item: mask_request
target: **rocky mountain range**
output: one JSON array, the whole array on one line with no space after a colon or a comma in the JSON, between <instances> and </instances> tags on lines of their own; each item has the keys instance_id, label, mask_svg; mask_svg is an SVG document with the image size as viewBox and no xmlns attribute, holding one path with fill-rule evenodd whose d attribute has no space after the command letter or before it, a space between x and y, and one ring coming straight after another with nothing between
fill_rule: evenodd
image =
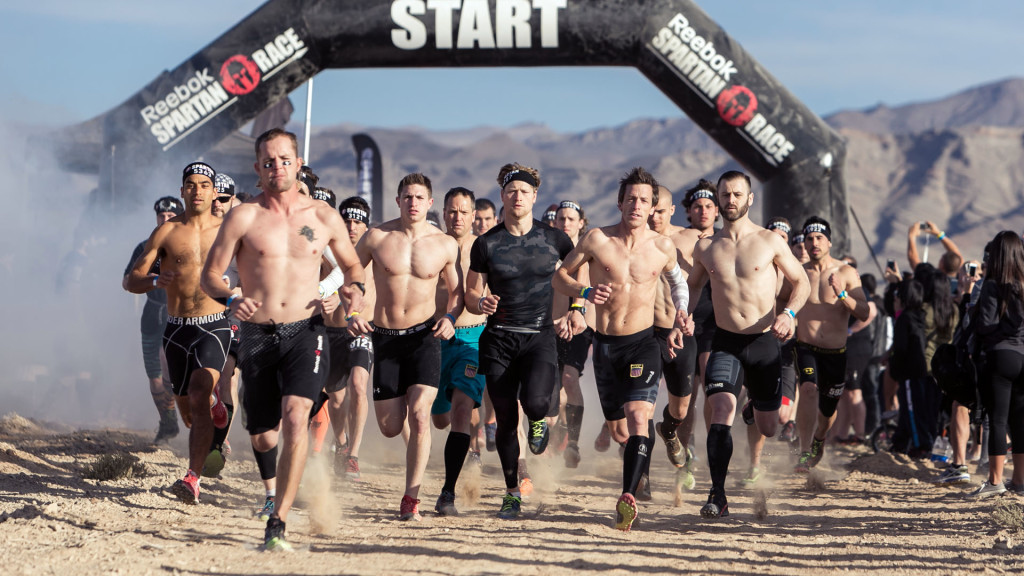
<instances>
[{"instance_id":1,"label":"rocky mountain range","mask_svg":"<svg viewBox=\"0 0 1024 576\"><path fill-rule=\"evenodd\" d=\"M913 223L930 219L951 236L967 257L980 258L985 244L1000 229L1024 230L1024 78L1014 78L972 88L938 100L889 108L883 105L861 111L841 111L824 119L848 141L846 175L849 200L880 263L889 258L904 261L907 228ZM438 132L419 129L379 130L350 124L314 129L309 161L325 183L344 196L355 187L355 158L350 138L356 132L367 132L378 142L384 162L385 218L396 217L397 210L389 199L398 180L406 173L420 171L430 176L438 190L464 185L493 200L497 198L496 170L507 161L517 161L540 168L542 176L540 207L565 198L581 201L592 224L601 225L616 220L615 194L618 178L633 166L643 165L672 190L683 190L703 177L713 179L724 170L738 167L730 157L686 117L637 120L624 125L572 134L557 133L541 125L524 125L509 129L481 127L460 131ZM866 265L871 253L860 231L849 231L854 256ZM751 213L757 222L763 219L757 199ZM932 238L930 260L936 262L939 252ZM684 225L679 214L674 222Z\"/></svg>"}]
</instances>

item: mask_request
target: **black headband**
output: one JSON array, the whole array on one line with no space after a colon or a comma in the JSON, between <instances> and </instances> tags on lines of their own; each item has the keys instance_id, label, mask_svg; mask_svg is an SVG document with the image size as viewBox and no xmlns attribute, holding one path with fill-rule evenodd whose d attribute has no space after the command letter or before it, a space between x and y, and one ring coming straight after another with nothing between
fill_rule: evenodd
<instances>
[{"instance_id":1,"label":"black headband","mask_svg":"<svg viewBox=\"0 0 1024 576\"><path fill-rule=\"evenodd\" d=\"M209 177L213 181L216 177L216 171L209 165L202 162L195 162L190 164L183 170L182 179L182 184L184 184L188 176L193 175L201 175Z\"/></svg>"},{"instance_id":2,"label":"black headband","mask_svg":"<svg viewBox=\"0 0 1024 576\"><path fill-rule=\"evenodd\" d=\"M217 174L214 180L214 185L218 195L223 195L225 194L233 196L235 195L235 183L231 177L225 174Z\"/></svg>"},{"instance_id":3,"label":"black headband","mask_svg":"<svg viewBox=\"0 0 1024 576\"><path fill-rule=\"evenodd\" d=\"M328 204L333 208L337 207L336 206L335 199L333 195L329 194L325 189L320 187L315 187L311 192L311 197L314 199L326 202Z\"/></svg>"},{"instance_id":4,"label":"black headband","mask_svg":"<svg viewBox=\"0 0 1024 576\"><path fill-rule=\"evenodd\" d=\"M715 201L715 194L711 191L707 189L699 189L692 194L690 201L692 202L698 199L707 199Z\"/></svg>"},{"instance_id":5,"label":"black headband","mask_svg":"<svg viewBox=\"0 0 1024 576\"><path fill-rule=\"evenodd\" d=\"M831 231L828 225L820 222L813 222L806 225L803 231L803 235L806 236L812 233L821 233L831 242Z\"/></svg>"},{"instance_id":6,"label":"black headband","mask_svg":"<svg viewBox=\"0 0 1024 576\"><path fill-rule=\"evenodd\" d=\"M775 221L770 223L767 227L768 230L773 230L777 229L782 231L789 236L791 230L790 226L783 222L779 221Z\"/></svg>"},{"instance_id":7,"label":"black headband","mask_svg":"<svg viewBox=\"0 0 1024 576\"><path fill-rule=\"evenodd\" d=\"M515 181L522 181L536 188L539 186L535 178L529 173L523 170L513 170L506 174L502 182L502 189L510 182Z\"/></svg>"},{"instance_id":8,"label":"black headband","mask_svg":"<svg viewBox=\"0 0 1024 576\"><path fill-rule=\"evenodd\" d=\"M582 213L582 209L580 205L573 201L563 201L558 205L559 209L566 208L575 209L578 213Z\"/></svg>"},{"instance_id":9,"label":"black headband","mask_svg":"<svg viewBox=\"0 0 1024 576\"><path fill-rule=\"evenodd\" d=\"M183 205L176 199L172 197L162 197L154 205L154 209L156 213L172 212L177 215L181 215L184 211Z\"/></svg>"},{"instance_id":10,"label":"black headband","mask_svg":"<svg viewBox=\"0 0 1024 576\"><path fill-rule=\"evenodd\" d=\"M795 236L793 236L790 240L790 244L792 245L799 244L804 242L804 236L803 234L799 234Z\"/></svg>"},{"instance_id":11,"label":"black headband","mask_svg":"<svg viewBox=\"0 0 1024 576\"><path fill-rule=\"evenodd\" d=\"M356 220L362 222L367 225L369 225L369 214L364 210L354 207L348 207L341 210L342 217L346 220Z\"/></svg>"},{"instance_id":12,"label":"black headband","mask_svg":"<svg viewBox=\"0 0 1024 576\"><path fill-rule=\"evenodd\" d=\"M543 217L543 221L547 222L555 220L557 216L557 212L554 210L549 210L544 213Z\"/></svg>"}]
</instances>

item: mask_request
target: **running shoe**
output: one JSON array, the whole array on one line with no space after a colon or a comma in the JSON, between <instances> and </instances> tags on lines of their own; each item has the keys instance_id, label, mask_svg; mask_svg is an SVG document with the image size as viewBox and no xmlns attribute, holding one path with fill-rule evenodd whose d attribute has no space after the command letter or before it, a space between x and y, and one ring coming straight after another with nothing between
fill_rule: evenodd
<instances>
[{"instance_id":1,"label":"running shoe","mask_svg":"<svg viewBox=\"0 0 1024 576\"><path fill-rule=\"evenodd\" d=\"M602 425L600 432L594 443L594 449L599 452L606 452L610 447L611 441L610 432L607 425Z\"/></svg>"},{"instance_id":2,"label":"running shoe","mask_svg":"<svg viewBox=\"0 0 1024 576\"><path fill-rule=\"evenodd\" d=\"M669 460L674 466L679 467L683 466L685 462L684 452L682 444L675 430L669 430L665 422L660 422L656 425L655 429L664 442L667 450Z\"/></svg>"},{"instance_id":3,"label":"running shoe","mask_svg":"<svg viewBox=\"0 0 1024 576\"><path fill-rule=\"evenodd\" d=\"M152 443L159 444L165 443L179 434L179 428L176 410L172 410L162 411L157 434Z\"/></svg>"},{"instance_id":4,"label":"running shoe","mask_svg":"<svg viewBox=\"0 0 1024 576\"><path fill-rule=\"evenodd\" d=\"M204 463L201 473L202 476L210 478L219 476L226 463L226 458L221 449L213 448L209 453Z\"/></svg>"},{"instance_id":5,"label":"running shoe","mask_svg":"<svg viewBox=\"0 0 1024 576\"><path fill-rule=\"evenodd\" d=\"M211 414L213 421L213 425L217 428L225 428L228 424L228 412L218 393L217 386L214 386L213 393L214 402L211 408Z\"/></svg>"},{"instance_id":6,"label":"running shoe","mask_svg":"<svg viewBox=\"0 0 1024 576\"><path fill-rule=\"evenodd\" d=\"M616 529L623 531L629 531L638 514L638 508L634 496L628 493L623 493L620 497L616 505Z\"/></svg>"},{"instance_id":7,"label":"running shoe","mask_svg":"<svg viewBox=\"0 0 1024 576\"><path fill-rule=\"evenodd\" d=\"M176 481L171 488L171 492L183 502L189 504L197 504L199 499L199 477L190 469L182 479Z\"/></svg>"},{"instance_id":8,"label":"running shoe","mask_svg":"<svg viewBox=\"0 0 1024 576\"><path fill-rule=\"evenodd\" d=\"M746 425L753 425L755 422L753 405L752 404L752 400L748 400L742 409L741 414L743 420Z\"/></svg>"},{"instance_id":9,"label":"running shoe","mask_svg":"<svg viewBox=\"0 0 1024 576\"><path fill-rule=\"evenodd\" d=\"M270 516L267 521L267 525L265 531L264 550L275 552L290 552L294 549L285 539L285 523L276 516Z\"/></svg>"},{"instance_id":10,"label":"running shoe","mask_svg":"<svg viewBox=\"0 0 1024 576\"><path fill-rule=\"evenodd\" d=\"M992 484L985 480L978 489L970 493L970 496L981 499L984 498L1005 493L1007 489L1004 483Z\"/></svg>"},{"instance_id":11,"label":"running shoe","mask_svg":"<svg viewBox=\"0 0 1024 576\"><path fill-rule=\"evenodd\" d=\"M529 430L527 438L529 448L532 453L538 455L543 453L547 446L549 439L549 430L546 420L543 419L529 422Z\"/></svg>"},{"instance_id":12,"label":"running shoe","mask_svg":"<svg viewBox=\"0 0 1024 576\"><path fill-rule=\"evenodd\" d=\"M792 443L797 439L795 425L794 421L790 420L783 425L778 437L779 441Z\"/></svg>"},{"instance_id":13,"label":"running shoe","mask_svg":"<svg viewBox=\"0 0 1024 576\"><path fill-rule=\"evenodd\" d=\"M348 456L346 463L346 477L352 481L361 481L361 475L358 461L358 457Z\"/></svg>"},{"instance_id":14,"label":"running shoe","mask_svg":"<svg viewBox=\"0 0 1024 576\"><path fill-rule=\"evenodd\" d=\"M692 490L696 485L695 477L692 472L688 467L684 466L685 467L677 468L675 480L677 486L677 490Z\"/></svg>"},{"instance_id":15,"label":"running shoe","mask_svg":"<svg viewBox=\"0 0 1024 576\"><path fill-rule=\"evenodd\" d=\"M578 467L581 460L581 456L578 445L577 443L573 442L567 445L563 452L564 463L567 468L574 469Z\"/></svg>"},{"instance_id":16,"label":"running shoe","mask_svg":"<svg viewBox=\"0 0 1024 576\"><path fill-rule=\"evenodd\" d=\"M494 423L484 423L485 437L485 446L487 451L492 452L496 451L496 422Z\"/></svg>"},{"instance_id":17,"label":"running shoe","mask_svg":"<svg viewBox=\"0 0 1024 576\"><path fill-rule=\"evenodd\" d=\"M649 478L648 474L644 473L642 475L635 493L635 500L648 502L653 500Z\"/></svg>"},{"instance_id":18,"label":"running shoe","mask_svg":"<svg viewBox=\"0 0 1024 576\"><path fill-rule=\"evenodd\" d=\"M825 448L824 447L824 440L820 440L812 436L812 440L810 452L810 458L808 462L809 468L812 468L819 464L823 456Z\"/></svg>"},{"instance_id":19,"label":"running shoe","mask_svg":"<svg viewBox=\"0 0 1024 576\"><path fill-rule=\"evenodd\" d=\"M749 470L747 475L741 481L741 485L747 488L751 488L757 485L763 476L763 470L759 467L751 467Z\"/></svg>"},{"instance_id":20,"label":"running shoe","mask_svg":"<svg viewBox=\"0 0 1024 576\"><path fill-rule=\"evenodd\" d=\"M936 481L937 483L948 484L966 482L970 482L970 475L966 465L950 465L940 474Z\"/></svg>"},{"instance_id":21,"label":"running shoe","mask_svg":"<svg viewBox=\"0 0 1024 576\"><path fill-rule=\"evenodd\" d=\"M414 499L407 495L404 495L400 505L400 520L404 521L413 520L420 521L421 517L418 510L419 499Z\"/></svg>"},{"instance_id":22,"label":"running shoe","mask_svg":"<svg viewBox=\"0 0 1024 576\"><path fill-rule=\"evenodd\" d=\"M232 453L232 449L229 440L225 439L222 445L221 452L226 457Z\"/></svg>"},{"instance_id":23,"label":"running shoe","mask_svg":"<svg viewBox=\"0 0 1024 576\"><path fill-rule=\"evenodd\" d=\"M256 512L255 516L262 521L268 521L275 511L275 496L267 496L261 508Z\"/></svg>"},{"instance_id":24,"label":"running shoe","mask_svg":"<svg viewBox=\"0 0 1024 576\"><path fill-rule=\"evenodd\" d=\"M1007 491L1015 494L1024 496L1024 484L1015 484L1012 479L1008 479L1003 483Z\"/></svg>"},{"instance_id":25,"label":"running shoe","mask_svg":"<svg viewBox=\"0 0 1024 576\"><path fill-rule=\"evenodd\" d=\"M798 473L803 474L809 473L810 469L812 466L809 464L811 460L811 452L801 452L798 462L794 468L794 472Z\"/></svg>"},{"instance_id":26,"label":"running shoe","mask_svg":"<svg viewBox=\"0 0 1024 576\"><path fill-rule=\"evenodd\" d=\"M478 451L469 450L467 454L465 465L474 467L478 469L482 469L482 464L481 453Z\"/></svg>"},{"instance_id":27,"label":"running shoe","mask_svg":"<svg viewBox=\"0 0 1024 576\"><path fill-rule=\"evenodd\" d=\"M527 475L522 477L520 481L519 488L521 495L525 497L531 495L534 489L533 483L531 478Z\"/></svg>"},{"instance_id":28,"label":"running shoe","mask_svg":"<svg viewBox=\"0 0 1024 576\"><path fill-rule=\"evenodd\" d=\"M460 516L455 506L455 493L446 490L442 490L435 505L435 510L439 516Z\"/></svg>"},{"instance_id":29,"label":"running shoe","mask_svg":"<svg viewBox=\"0 0 1024 576\"><path fill-rule=\"evenodd\" d=\"M498 518L509 520L517 519L520 515L522 502L521 498L510 493L506 493L502 501L501 507L498 513Z\"/></svg>"},{"instance_id":30,"label":"running shoe","mask_svg":"<svg viewBox=\"0 0 1024 576\"><path fill-rule=\"evenodd\" d=\"M727 500L724 494L717 498L713 491L709 495L707 503L700 509L700 515L705 518L718 518L727 517L729 513Z\"/></svg>"}]
</instances>

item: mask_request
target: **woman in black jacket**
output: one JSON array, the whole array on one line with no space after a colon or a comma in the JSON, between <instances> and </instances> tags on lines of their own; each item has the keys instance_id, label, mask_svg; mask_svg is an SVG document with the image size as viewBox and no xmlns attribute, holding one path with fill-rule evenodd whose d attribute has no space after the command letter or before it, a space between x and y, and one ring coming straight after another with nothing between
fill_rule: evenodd
<instances>
[{"instance_id":1,"label":"woman in black jacket","mask_svg":"<svg viewBox=\"0 0 1024 576\"><path fill-rule=\"evenodd\" d=\"M973 495L980 497L1011 491L1024 495L1024 242L1015 232L1001 231L986 248L986 279L982 286L975 322L975 332L983 360L979 389L983 405L990 417L989 452L989 477ZM1007 448L1006 443L1007 429L1012 443L1013 479L1004 486L1003 473Z\"/></svg>"},{"instance_id":2,"label":"woman in black jacket","mask_svg":"<svg viewBox=\"0 0 1024 576\"><path fill-rule=\"evenodd\" d=\"M923 285L915 279L904 279L895 292L895 310L898 314L894 327L894 337L889 363L890 373L899 386L899 417L896 432L893 437L893 450L904 452L915 458L926 458L931 451L934 436L936 405L930 387L934 386L929 375L925 360L926 335L925 330L925 313L923 307Z\"/></svg>"}]
</instances>

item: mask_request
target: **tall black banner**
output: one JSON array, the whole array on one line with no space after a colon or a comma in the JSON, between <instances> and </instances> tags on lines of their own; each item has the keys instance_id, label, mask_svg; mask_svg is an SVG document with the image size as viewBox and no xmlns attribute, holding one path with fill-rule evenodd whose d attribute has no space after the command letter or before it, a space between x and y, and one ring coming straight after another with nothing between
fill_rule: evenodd
<instances>
[{"instance_id":1,"label":"tall black banner","mask_svg":"<svg viewBox=\"0 0 1024 576\"><path fill-rule=\"evenodd\" d=\"M379 149L375 141L367 134L360 133L352 136L353 145L356 150L357 194L369 203L371 215L371 224L380 224L383 220L383 188L382 161Z\"/></svg>"},{"instance_id":2,"label":"tall black banner","mask_svg":"<svg viewBox=\"0 0 1024 576\"><path fill-rule=\"evenodd\" d=\"M128 197L113 202L113 195L141 195L140 180L174 175L179 165L197 157L323 69L366 67L635 66L765 186L765 215L783 215L798 223L815 213L834 223L834 252L848 252L846 195L843 175L845 148L839 136L768 73L744 49L690 0L461 0L442 2L415 0L271 0L174 70L164 73L103 118L104 140L99 198L120 206Z\"/></svg>"}]
</instances>

